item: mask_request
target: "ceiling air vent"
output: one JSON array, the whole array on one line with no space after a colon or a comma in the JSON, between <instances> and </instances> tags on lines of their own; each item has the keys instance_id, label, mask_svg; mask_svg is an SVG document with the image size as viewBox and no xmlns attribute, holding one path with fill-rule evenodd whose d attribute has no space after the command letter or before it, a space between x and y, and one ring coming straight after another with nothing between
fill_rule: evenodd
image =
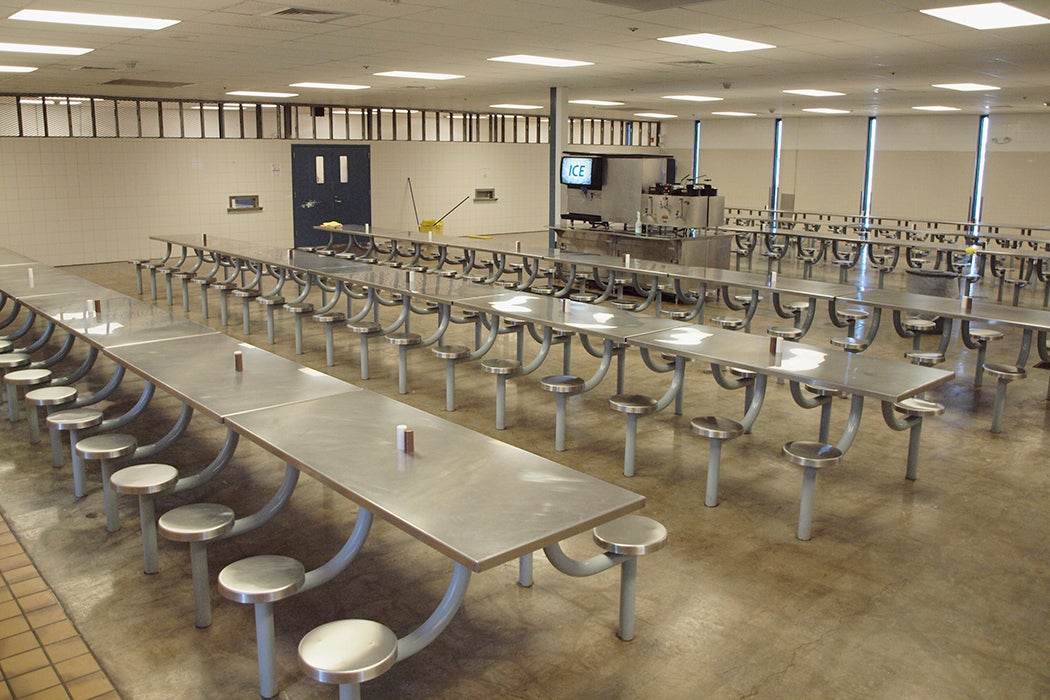
<instances>
[{"instance_id":1,"label":"ceiling air vent","mask_svg":"<svg viewBox=\"0 0 1050 700\"><path fill-rule=\"evenodd\" d=\"M709 1L710 0L591 0L598 3L618 6L638 11L654 11L687 6Z\"/></svg>"},{"instance_id":2,"label":"ceiling air vent","mask_svg":"<svg viewBox=\"0 0 1050 700\"><path fill-rule=\"evenodd\" d=\"M282 9L265 13L262 15L265 16L300 21L319 23L323 23L348 17L349 13L342 13L298 7L287 7Z\"/></svg>"},{"instance_id":3,"label":"ceiling air vent","mask_svg":"<svg viewBox=\"0 0 1050 700\"><path fill-rule=\"evenodd\" d=\"M185 87L194 85L194 83L136 79L125 78L123 79L117 79L108 81L102 84L109 85L135 87L155 88L162 89L171 89Z\"/></svg>"}]
</instances>

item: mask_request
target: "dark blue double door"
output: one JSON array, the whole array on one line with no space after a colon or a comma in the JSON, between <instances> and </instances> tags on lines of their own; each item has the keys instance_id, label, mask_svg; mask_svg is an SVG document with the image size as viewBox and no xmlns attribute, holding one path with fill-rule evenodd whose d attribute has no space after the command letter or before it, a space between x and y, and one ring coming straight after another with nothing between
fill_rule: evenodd
<instances>
[{"instance_id":1,"label":"dark blue double door","mask_svg":"<svg viewBox=\"0 0 1050 700\"><path fill-rule=\"evenodd\" d=\"M292 182L294 241L295 247L324 245L329 240L328 234L313 230L316 225L333 220L341 223L362 225L371 221L370 169L370 147L366 145L292 145Z\"/></svg>"}]
</instances>

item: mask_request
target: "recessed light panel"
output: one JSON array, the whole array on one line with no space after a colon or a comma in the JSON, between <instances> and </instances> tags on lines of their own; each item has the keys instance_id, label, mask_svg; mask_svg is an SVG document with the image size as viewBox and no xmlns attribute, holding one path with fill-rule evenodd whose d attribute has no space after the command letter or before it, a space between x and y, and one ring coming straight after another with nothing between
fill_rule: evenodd
<instances>
[{"instance_id":1,"label":"recessed light panel","mask_svg":"<svg viewBox=\"0 0 1050 700\"><path fill-rule=\"evenodd\" d=\"M933 87L967 92L976 91L999 90L1000 88L996 86L974 83L954 83L952 84L934 84Z\"/></svg>"},{"instance_id":2,"label":"recessed light panel","mask_svg":"<svg viewBox=\"0 0 1050 700\"><path fill-rule=\"evenodd\" d=\"M38 67L20 66L12 66L0 65L0 72L9 73L26 73L36 71Z\"/></svg>"},{"instance_id":3,"label":"recessed light panel","mask_svg":"<svg viewBox=\"0 0 1050 700\"><path fill-rule=\"evenodd\" d=\"M976 4L920 10L922 13L976 29L983 30L1037 25L1050 23L1050 19L1012 6L1001 2Z\"/></svg>"},{"instance_id":4,"label":"recessed light panel","mask_svg":"<svg viewBox=\"0 0 1050 700\"><path fill-rule=\"evenodd\" d=\"M660 119L666 119L677 118L678 115L661 113L655 112L644 112L642 113L634 113L633 117L634 116L649 118Z\"/></svg>"},{"instance_id":5,"label":"recessed light panel","mask_svg":"<svg viewBox=\"0 0 1050 700\"><path fill-rule=\"evenodd\" d=\"M66 55L83 55L92 51L94 49L88 48L28 44L5 43L0 43L0 52L36 53L43 54Z\"/></svg>"},{"instance_id":6,"label":"recessed light panel","mask_svg":"<svg viewBox=\"0 0 1050 700\"><path fill-rule=\"evenodd\" d=\"M669 95L667 96L663 96L663 99L669 99L685 101L702 102L722 101L723 98L695 95Z\"/></svg>"},{"instance_id":7,"label":"recessed light panel","mask_svg":"<svg viewBox=\"0 0 1050 700\"><path fill-rule=\"evenodd\" d=\"M590 62L549 57L530 55L509 55L505 56L489 58L488 61L516 63L560 68L585 66L594 64Z\"/></svg>"},{"instance_id":8,"label":"recessed light panel","mask_svg":"<svg viewBox=\"0 0 1050 700\"><path fill-rule=\"evenodd\" d=\"M344 90L358 90L367 89L371 86L361 85L314 82L302 82L288 85L291 87L319 89Z\"/></svg>"},{"instance_id":9,"label":"recessed light panel","mask_svg":"<svg viewBox=\"0 0 1050 700\"><path fill-rule=\"evenodd\" d=\"M757 114L747 112L725 111L720 112L712 112L712 115L723 116L746 117L750 117L757 116Z\"/></svg>"},{"instance_id":10,"label":"recessed light panel","mask_svg":"<svg viewBox=\"0 0 1050 700\"><path fill-rule=\"evenodd\" d=\"M793 89L791 90L782 90L783 93L793 94L816 97L821 97L842 96L846 93L816 89Z\"/></svg>"},{"instance_id":11,"label":"recessed light panel","mask_svg":"<svg viewBox=\"0 0 1050 700\"><path fill-rule=\"evenodd\" d=\"M501 104L496 104L488 105L492 108L505 109L532 110L537 109L541 109L544 107L537 105L518 104L510 103L505 103Z\"/></svg>"},{"instance_id":12,"label":"recessed light panel","mask_svg":"<svg viewBox=\"0 0 1050 700\"><path fill-rule=\"evenodd\" d=\"M383 77L406 78L412 79L433 80L441 81L464 78L466 76L454 74L424 72L410 71L402 71L396 70L377 73L373 75Z\"/></svg>"},{"instance_id":13,"label":"recessed light panel","mask_svg":"<svg viewBox=\"0 0 1050 700\"><path fill-rule=\"evenodd\" d=\"M9 19L88 26L152 30L159 30L179 23L179 20L162 19L128 16L56 11L23 9L10 16Z\"/></svg>"},{"instance_id":14,"label":"recessed light panel","mask_svg":"<svg viewBox=\"0 0 1050 700\"><path fill-rule=\"evenodd\" d=\"M845 110L829 108L806 108L801 111L807 112L832 115L833 114L846 114L850 113L850 110Z\"/></svg>"},{"instance_id":15,"label":"recessed light panel","mask_svg":"<svg viewBox=\"0 0 1050 700\"><path fill-rule=\"evenodd\" d=\"M924 111L939 112L960 111L960 108L941 105L928 105L924 106L915 106L911 109Z\"/></svg>"},{"instance_id":16,"label":"recessed light panel","mask_svg":"<svg viewBox=\"0 0 1050 700\"><path fill-rule=\"evenodd\" d=\"M298 96L298 93L273 92L254 91L232 91L225 94L233 96L256 97L283 98L289 98Z\"/></svg>"},{"instance_id":17,"label":"recessed light panel","mask_svg":"<svg viewBox=\"0 0 1050 700\"><path fill-rule=\"evenodd\" d=\"M597 106L621 106L626 103L616 101L596 100L582 99L580 100L569 100L569 103L574 104Z\"/></svg>"},{"instance_id":18,"label":"recessed light panel","mask_svg":"<svg viewBox=\"0 0 1050 700\"><path fill-rule=\"evenodd\" d=\"M726 52L736 52L777 48L773 45L709 33L694 34L660 38L657 40Z\"/></svg>"}]
</instances>

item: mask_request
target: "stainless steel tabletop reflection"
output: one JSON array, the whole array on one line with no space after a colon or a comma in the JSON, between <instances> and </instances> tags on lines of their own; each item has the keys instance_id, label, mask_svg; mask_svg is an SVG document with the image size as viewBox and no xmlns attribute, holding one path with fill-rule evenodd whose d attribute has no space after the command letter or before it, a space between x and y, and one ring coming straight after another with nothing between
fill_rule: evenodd
<instances>
[{"instance_id":1,"label":"stainless steel tabletop reflection","mask_svg":"<svg viewBox=\"0 0 1050 700\"><path fill-rule=\"evenodd\" d=\"M770 338L703 326L693 325L630 338L631 344L726 366L740 367L774 377L779 377L827 388L832 388L884 401L897 401L923 392L950 381L954 376L953 372L860 354L847 353L833 348L826 349L794 342L783 342L781 353L770 353Z\"/></svg>"},{"instance_id":2,"label":"stainless steel tabletop reflection","mask_svg":"<svg viewBox=\"0 0 1050 700\"><path fill-rule=\"evenodd\" d=\"M301 402L326 396L361 391L357 387L245 343L239 342L222 334L214 333L186 338L105 348L104 353L133 372L150 381L202 412L220 421L236 413ZM235 351L242 352L243 372L235 371Z\"/></svg>"},{"instance_id":3,"label":"stainless steel tabletop reflection","mask_svg":"<svg viewBox=\"0 0 1050 700\"><path fill-rule=\"evenodd\" d=\"M644 497L372 392L364 391L230 416L226 423L242 435L472 570L481 572L643 507ZM396 448L396 426L403 424L414 430L415 454L406 456Z\"/></svg>"},{"instance_id":4,"label":"stainless steel tabletop reflection","mask_svg":"<svg viewBox=\"0 0 1050 700\"><path fill-rule=\"evenodd\" d=\"M542 326L548 326L557 330L573 331L623 342L636 335L680 327L688 324L668 319L661 319L615 308L521 292L505 292L485 297L466 299L460 302L461 306L482 312L526 321Z\"/></svg>"},{"instance_id":5,"label":"stainless steel tabletop reflection","mask_svg":"<svg viewBox=\"0 0 1050 700\"><path fill-rule=\"evenodd\" d=\"M838 301L901 311L934 315L978 322L984 321L1001 323L1018 327L1042 331L1050 330L1050 311L1005 305L974 298L970 311L963 311L961 299L935 296L891 290L870 289L838 297Z\"/></svg>"}]
</instances>

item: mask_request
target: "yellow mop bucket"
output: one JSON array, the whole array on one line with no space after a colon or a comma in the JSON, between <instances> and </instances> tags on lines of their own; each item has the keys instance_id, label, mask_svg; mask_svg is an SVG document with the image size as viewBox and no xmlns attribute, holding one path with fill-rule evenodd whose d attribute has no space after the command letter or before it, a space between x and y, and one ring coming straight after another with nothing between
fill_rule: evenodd
<instances>
[{"instance_id":1,"label":"yellow mop bucket","mask_svg":"<svg viewBox=\"0 0 1050 700\"><path fill-rule=\"evenodd\" d=\"M426 219L419 222L418 227L420 233L430 233L441 234L443 231L444 220Z\"/></svg>"}]
</instances>

